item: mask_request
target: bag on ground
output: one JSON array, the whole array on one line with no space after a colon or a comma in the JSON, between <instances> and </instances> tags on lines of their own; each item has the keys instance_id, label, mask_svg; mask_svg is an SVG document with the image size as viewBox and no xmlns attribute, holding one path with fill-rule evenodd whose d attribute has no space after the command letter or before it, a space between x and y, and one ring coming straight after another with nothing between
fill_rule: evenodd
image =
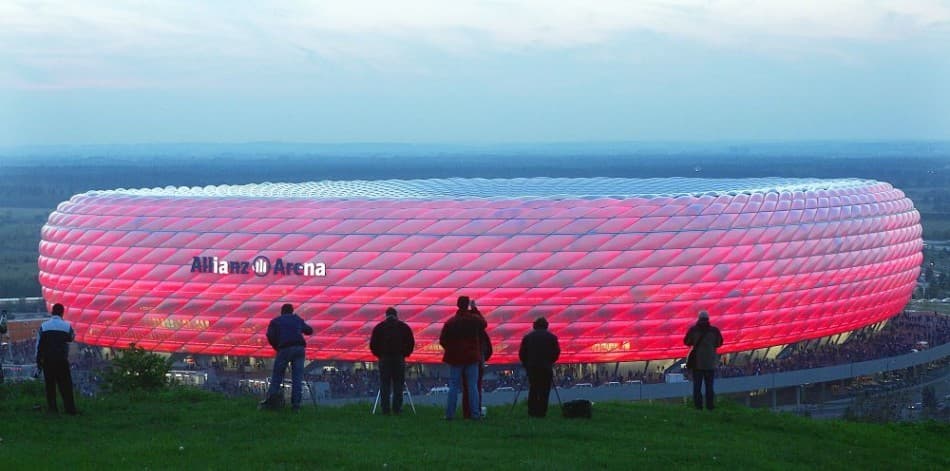
<instances>
[{"instance_id":1,"label":"bag on ground","mask_svg":"<svg viewBox=\"0 0 950 471\"><path fill-rule=\"evenodd\" d=\"M278 391L278 393L270 395L264 400L259 403L259 408L263 410L277 410L283 408L285 404L285 399L282 393Z\"/></svg>"},{"instance_id":2,"label":"bag on ground","mask_svg":"<svg viewBox=\"0 0 950 471\"><path fill-rule=\"evenodd\" d=\"M562 413L565 418L591 418L592 412L591 414L592 405L591 401L584 399L579 399L562 403Z\"/></svg>"}]
</instances>

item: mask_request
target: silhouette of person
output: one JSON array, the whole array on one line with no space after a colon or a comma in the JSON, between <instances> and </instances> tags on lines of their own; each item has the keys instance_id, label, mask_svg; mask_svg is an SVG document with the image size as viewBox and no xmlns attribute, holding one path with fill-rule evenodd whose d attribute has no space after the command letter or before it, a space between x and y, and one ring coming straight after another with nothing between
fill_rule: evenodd
<instances>
[{"instance_id":1,"label":"silhouette of person","mask_svg":"<svg viewBox=\"0 0 950 471\"><path fill-rule=\"evenodd\" d=\"M443 362L450 366L450 376L448 396L446 406L445 419L452 420L455 414L462 377L466 378L469 397L469 408L472 419L480 419L480 410L476 409L480 403L477 386L478 376L478 366L482 359L480 344L480 334L487 326L486 321L479 315L472 312L469 308L470 299L466 296L460 296L457 301L458 309L453 317L444 324L440 336L440 344L444 349Z\"/></svg>"},{"instance_id":2,"label":"silhouette of person","mask_svg":"<svg viewBox=\"0 0 950 471\"><path fill-rule=\"evenodd\" d=\"M694 405L696 409L703 409L703 401L702 387L705 383L705 407L709 410L714 410L714 376L719 360L716 350L723 344L723 338L718 328L711 326L708 311L700 310L698 316L698 320L687 332L684 338L684 344L692 347L695 357L695 364L691 370L692 376Z\"/></svg>"},{"instance_id":3,"label":"silhouette of person","mask_svg":"<svg viewBox=\"0 0 950 471\"><path fill-rule=\"evenodd\" d=\"M65 309L62 304L57 303L52 307L51 318L41 324L37 337L36 360L37 367L43 371L48 409L49 412L58 412L56 397L56 389L58 388L63 401L64 409L67 414L74 415L78 414L74 401L72 381L68 357L69 345L75 338L75 332L69 322L63 319Z\"/></svg>"},{"instance_id":4,"label":"silhouette of person","mask_svg":"<svg viewBox=\"0 0 950 471\"><path fill-rule=\"evenodd\" d=\"M398 314L396 308L388 307L385 313L385 320L376 325L372 332L370 342L370 350L378 359L378 367L380 378L380 397L382 413L387 416L391 413L399 415L401 411L405 381L405 360L414 350L414 338L411 328L404 322L398 319Z\"/></svg>"},{"instance_id":5,"label":"silhouette of person","mask_svg":"<svg viewBox=\"0 0 950 471\"><path fill-rule=\"evenodd\" d=\"M486 361L487 363L493 352L490 338L484 328L480 333L480 351L482 356L482 360L478 366L478 374L477 389L479 392L479 400L483 390L482 386ZM472 408L469 401L468 384L464 375L462 378L462 404L463 418L471 418L471 412ZM469 303L469 309L472 313L484 318L478 309L473 298ZM481 412L481 400L475 407Z\"/></svg>"},{"instance_id":6,"label":"silhouette of person","mask_svg":"<svg viewBox=\"0 0 950 471\"><path fill-rule=\"evenodd\" d=\"M528 403L528 414L533 417L545 417L547 412L550 392L553 381L553 366L559 357L560 351L558 339L554 334L548 331L548 321L543 317L538 317L533 324L533 331L524 336L519 349L519 358L527 373L529 382Z\"/></svg>"},{"instance_id":7,"label":"silhouette of person","mask_svg":"<svg viewBox=\"0 0 950 471\"><path fill-rule=\"evenodd\" d=\"M306 343L303 334L311 335L313 330L304 320L294 313L293 307L290 303L281 305L281 314L270 321L266 334L268 342L277 352L267 398L260 404L262 408L275 409L282 404L281 386L288 365L290 365L292 382L291 402L293 411L299 410L302 398L302 385Z\"/></svg>"}]
</instances>

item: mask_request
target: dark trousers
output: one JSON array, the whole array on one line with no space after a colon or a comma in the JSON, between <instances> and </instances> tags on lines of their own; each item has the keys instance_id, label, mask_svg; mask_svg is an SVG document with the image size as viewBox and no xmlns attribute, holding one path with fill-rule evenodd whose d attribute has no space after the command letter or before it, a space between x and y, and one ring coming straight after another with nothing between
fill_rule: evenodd
<instances>
[{"instance_id":1,"label":"dark trousers","mask_svg":"<svg viewBox=\"0 0 950 471\"><path fill-rule=\"evenodd\" d=\"M714 409L714 400L715 396L713 383L715 370L704 370L694 369L692 371L693 391L694 407L701 410L703 407L703 395L701 389L704 382L705 384L705 405L706 409L710 410Z\"/></svg>"},{"instance_id":2,"label":"dark trousers","mask_svg":"<svg viewBox=\"0 0 950 471\"><path fill-rule=\"evenodd\" d=\"M43 370L46 393L46 397L49 411L58 411L56 396L56 390L58 386L63 401L65 412L69 414L76 414L76 410L73 393L73 386L69 364L67 360L44 360Z\"/></svg>"},{"instance_id":3,"label":"dark trousers","mask_svg":"<svg viewBox=\"0 0 950 471\"><path fill-rule=\"evenodd\" d=\"M405 359L401 356L387 356L379 358L378 364L380 376L380 397L382 413L387 414L391 411L396 414L400 414L403 401L405 378Z\"/></svg>"},{"instance_id":4,"label":"dark trousers","mask_svg":"<svg viewBox=\"0 0 950 471\"><path fill-rule=\"evenodd\" d=\"M528 410L529 416L536 417L545 417L548 407L549 397L553 379L553 372L551 368L526 368L529 381L528 404Z\"/></svg>"}]
</instances>

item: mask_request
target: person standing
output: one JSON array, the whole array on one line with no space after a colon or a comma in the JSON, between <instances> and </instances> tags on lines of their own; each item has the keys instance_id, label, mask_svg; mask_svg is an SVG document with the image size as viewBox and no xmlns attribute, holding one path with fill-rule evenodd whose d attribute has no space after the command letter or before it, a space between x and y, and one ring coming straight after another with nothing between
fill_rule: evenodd
<instances>
[{"instance_id":1,"label":"person standing","mask_svg":"<svg viewBox=\"0 0 950 471\"><path fill-rule=\"evenodd\" d=\"M700 310L698 316L698 320L687 332L684 338L684 344L692 347L695 363L691 369L693 385L693 395L695 409L703 410L704 397L702 393L702 387L705 383L705 406L707 410L713 410L715 396L713 383L715 371L718 365L719 358L716 349L723 344L723 338L719 329L710 324L708 311Z\"/></svg>"},{"instance_id":2,"label":"person standing","mask_svg":"<svg viewBox=\"0 0 950 471\"><path fill-rule=\"evenodd\" d=\"M553 381L553 366L559 357L560 351L558 339L554 334L548 331L548 321L543 317L538 317L533 324L533 330L524 337L519 348L519 358L527 373L529 382L528 403L528 416L541 418L546 416L551 388Z\"/></svg>"},{"instance_id":3,"label":"person standing","mask_svg":"<svg viewBox=\"0 0 950 471\"><path fill-rule=\"evenodd\" d=\"M414 350L414 338L411 328L404 322L398 319L397 309L390 307L385 312L385 320L376 325L372 332L370 342L370 350L378 359L378 367L380 378L380 396L382 415L392 414L399 415L401 411L405 381L405 360Z\"/></svg>"},{"instance_id":4,"label":"person standing","mask_svg":"<svg viewBox=\"0 0 950 471\"><path fill-rule=\"evenodd\" d=\"M490 338L485 328L479 333L479 344L482 361L478 363L478 374L477 389L479 392L479 398L481 399L484 373L486 362L491 358L493 351ZM462 380L462 406L463 418L470 419L472 407L470 403L468 383L463 375ZM469 303L469 309L472 314L484 319L484 317L478 309L473 298ZM476 406L477 410L481 411L481 401Z\"/></svg>"},{"instance_id":5,"label":"person standing","mask_svg":"<svg viewBox=\"0 0 950 471\"><path fill-rule=\"evenodd\" d=\"M68 357L69 345L75 338L75 333L71 325L63 319L65 309L62 304L57 303L52 307L51 318L42 323L38 332L36 352L36 364L43 372L48 408L48 412L58 412L56 397L57 386L62 397L64 409L67 414L74 415L78 414L74 401L72 381Z\"/></svg>"},{"instance_id":6,"label":"person standing","mask_svg":"<svg viewBox=\"0 0 950 471\"><path fill-rule=\"evenodd\" d=\"M450 377L445 416L445 420L452 420L455 414L462 377L466 379L466 387L469 397L469 407L471 418L476 420L480 418L478 382L478 366L482 359L480 344L480 333L488 326L484 318L472 312L469 308L470 300L468 296L460 296L457 301L458 309L455 315L445 323L440 334L440 344L444 349L443 362L450 366Z\"/></svg>"},{"instance_id":7,"label":"person standing","mask_svg":"<svg viewBox=\"0 0 950 471\"><path fill-rule=\"evenodd\" d=\"M294 313L293 307L290 303L281 305L281 314L270 321L266 334L268 342L277 352L267 398L259 404L262 408L275 409L281 404L281 387L288 363L291 367L292 388L291 399L292 409L297 412L300 408L302 397L302 384L306 342L302 334L311 335L313 330L304 320Z\"/></svg>"},{"instance_id":8,"label":"person standing","mask_svg":"<svg viewBox=\"0 0 950 471\"><path fill-rule=\"evenodd\" d=\"M2 340L2 336L7 333L7 310L3 310L0 313L0 340ZM4 384L4 376L2 368L2 363L6 353L5 349L0 351L0 384ZM0 346L2 346L2 342L0 342ZM10 348L8 344L7 348Z\"/></svg>"}]
</instances>

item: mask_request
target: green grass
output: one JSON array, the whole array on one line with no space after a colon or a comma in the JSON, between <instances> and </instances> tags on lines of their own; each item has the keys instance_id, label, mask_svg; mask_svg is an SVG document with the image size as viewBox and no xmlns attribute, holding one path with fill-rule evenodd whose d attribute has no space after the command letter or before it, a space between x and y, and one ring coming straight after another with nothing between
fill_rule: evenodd
<instances>
[{"instance_id":1,"label":"green grass","mask_svg":"<svg viewBox=\"0 0 950 471\"><path fill-rule=\"evenodd\" d=\"M877 425L835 421L822 422L724 403L716 412L694 411L682 405L635 403L596 403L593 420L565 420L552 412L547 419L528 419L523 403L510 415L507 407L490 408L487 421L441 421L442 411L435 407L421 407L417 416L406 410L400 417L371 416L369 403L342 407L306 407L301 413L257 411L252 399L230 399L193 390L184 390L80 400L81 417L47 415L32 406L42 401L39 382L26 386L0 386L0 468L5 469L358 469L490 469L578 470L583 469L950 469L950 425L934 423Z\"/></svg>"}]
</instances>

